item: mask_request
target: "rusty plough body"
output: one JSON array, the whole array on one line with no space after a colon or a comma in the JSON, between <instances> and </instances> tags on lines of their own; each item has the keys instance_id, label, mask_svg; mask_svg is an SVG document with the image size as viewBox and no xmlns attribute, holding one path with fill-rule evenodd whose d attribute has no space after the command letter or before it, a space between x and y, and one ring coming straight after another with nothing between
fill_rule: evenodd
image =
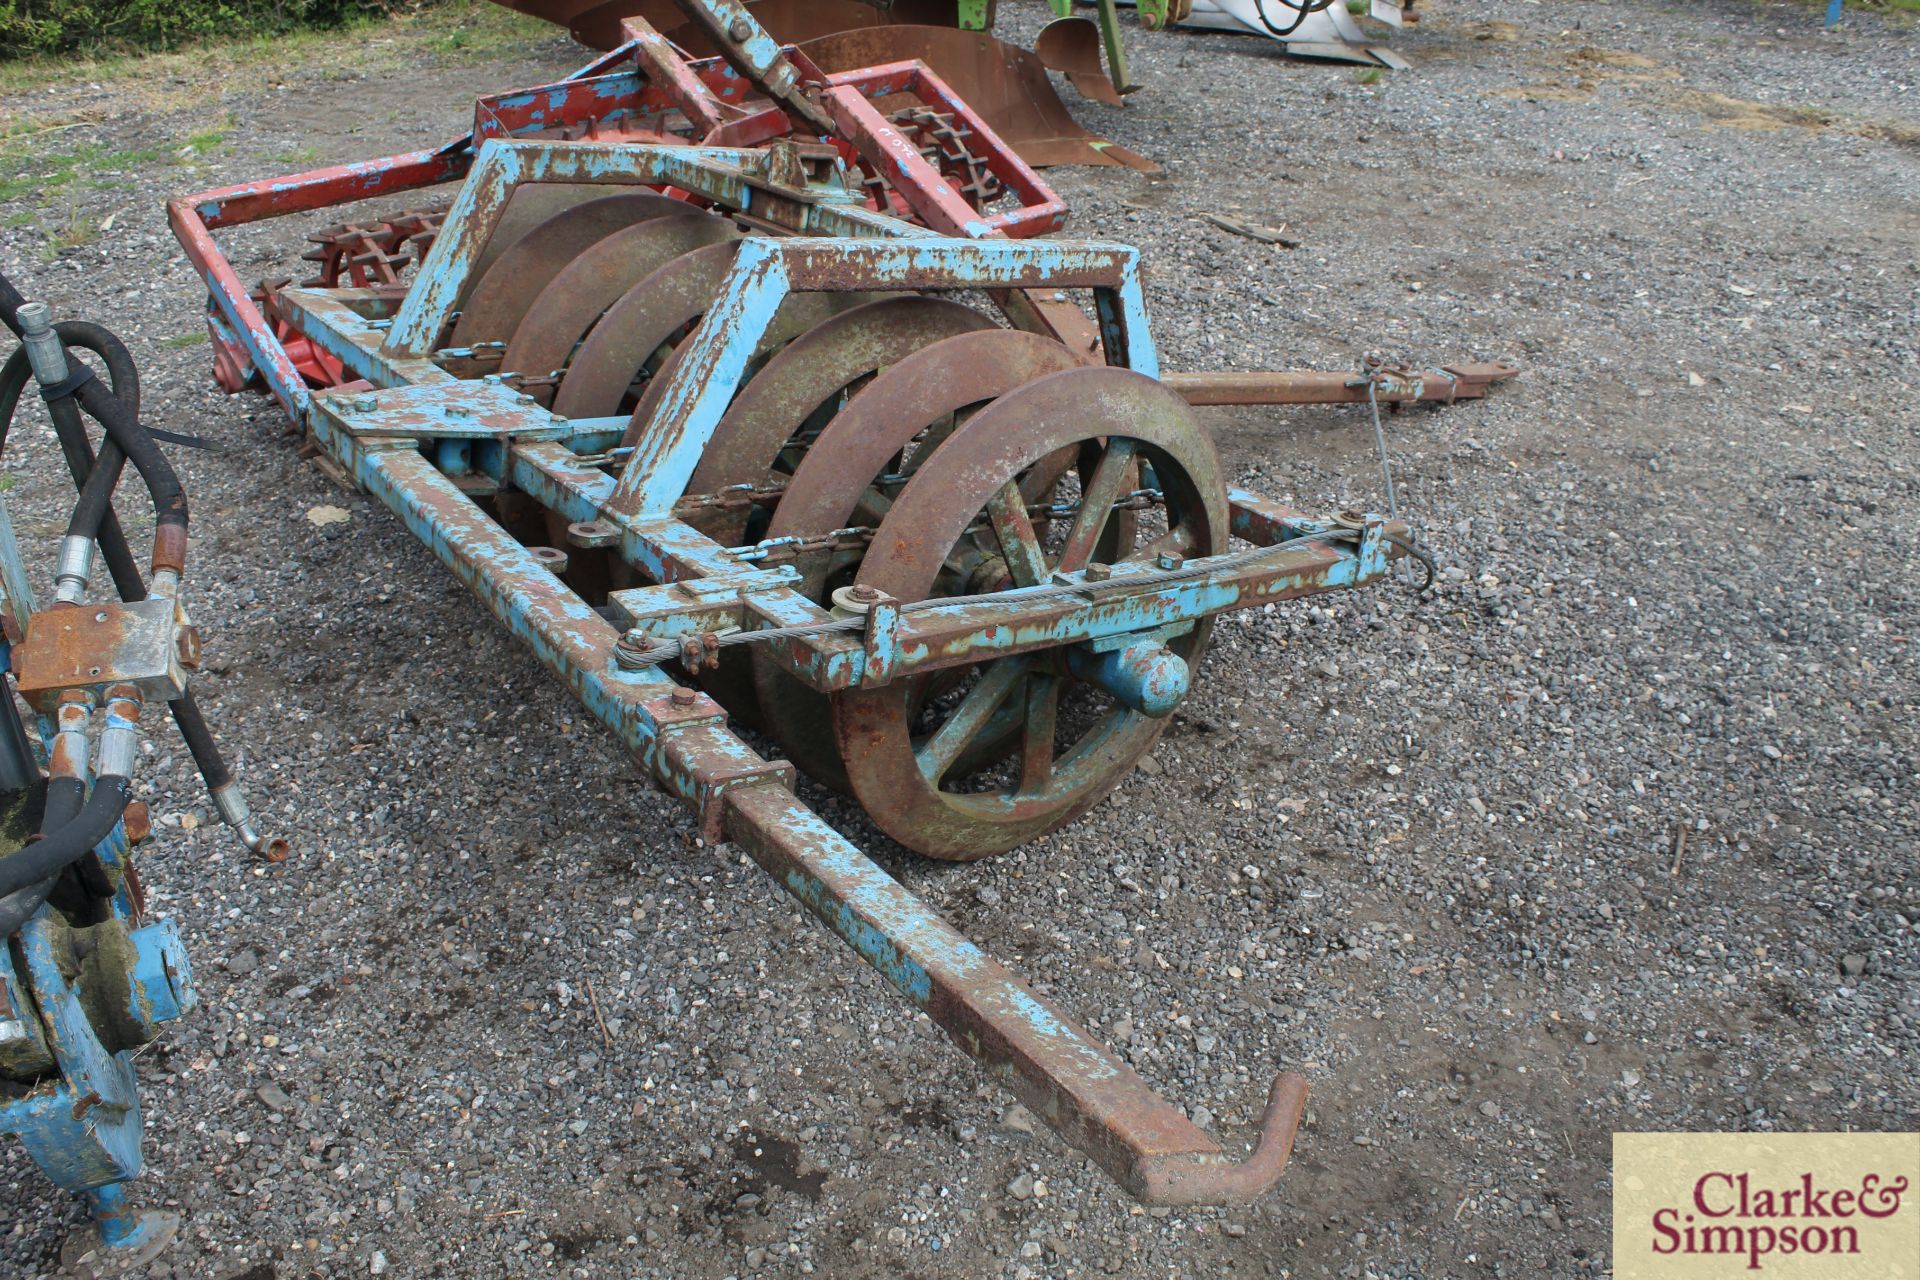
<instances>
[{"instance_id":1,"label":"rusty plough body","mask_svg":"<svg viewBox=\"0 0 1920 1280\"><path fill-rule=\"evenodd\" d=\"M1372 514L1307 516L1225 485L1210 439L1160 373L1132 247L1031 238L1061 225L1062 203L936 76L911 61L826 76L721 0L700 0L726 58L689 62L637 20L621 46L562 83L480 100L471 135L434 150L189 196L170 206L174 230L212 289L210 321L229 387L258 375L327 458L397 515L717 839L732 840L1056 1129L1135 1196L1154 1204L1233 1203L1261 1195L1282 1173L1305 1100L1302 1077L1276 1078L1252 1155L1234 1159L1066 1015L961 936L791 793L794 765L761 757L729 729L729 715L766 733L815 778L852 793L895 841L933 857L971 860L1038 838L1091 809L1149 749L1194 676L1216 613L1372 583L1414 546L1405 525ZM222 226L403 193L463 178L445 213L323 236L321 279L251 300L211 237Z\"/></svg>"}]
</instances>

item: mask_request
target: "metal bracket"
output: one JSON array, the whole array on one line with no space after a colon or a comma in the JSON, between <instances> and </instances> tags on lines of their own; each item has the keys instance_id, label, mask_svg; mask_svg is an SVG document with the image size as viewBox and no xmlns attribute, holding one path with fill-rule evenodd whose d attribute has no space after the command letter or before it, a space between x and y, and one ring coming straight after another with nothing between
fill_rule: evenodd
<instances>
[{"instance_id":1,"label":"metal bracket","mask_svg":"<svg viewBox=\"0 0 1920 1280\"><path fill-rule=\"evenodd\" d=\"M725 633L747 627L749 619L745 598L798 587L802 577L794 567L785 565L763 570L751 570L737 574L685 579L668 585L612 591L607 600L618 624L649 639L661 640L705 632Z\"/></svg>"},{"instance_id":2,"label":"metal bracket","mask_svg":"<svg viewBox=\"0 0 1920 1280\"><path fill-rule=\"evenodd\" d=\"M547 413L530 394L512 389L496 375L474 380L454 380L380 390L337 390L315 395L315 406L330 415L342 431L355 438L478 439L509 437L522 440L567 438L572 432L568 420ZM547 419L547 426L537 425L541 418Z\"/></svg>"},{"instance_id":3,"label":"metal bracket","mask_svg":"<svg viewBox=\"0 0 1920 1280\"><path fill-rule=\"evenodd\" d=\"M701 837L711 844L724 839L724 798L727 793L747 786L772 785L791 792L797 772L792 764L781 760L767 761L749 749L726 729L726 713L711 697L682 686L669 696L640 703L639 711L653 720L657 755L652 770L690 800L699 818Z\"/></svg>"},{"instance_id":4,"label":"metal bracket","mask_svg":"<svg viewBox=\"0 0 1920 1280\"><path fill-rule=\"evenodd\" d=\"M169 702L185 694L189 672L201 664L201 641L178 602L163 595L132 603L60 604L31 616L26 639L13 650L14 674L20 695L43 713L51 713L62 691L85 690L102 696L110 685L131 685L149 703Z\"/></svg>"}]
</instances>

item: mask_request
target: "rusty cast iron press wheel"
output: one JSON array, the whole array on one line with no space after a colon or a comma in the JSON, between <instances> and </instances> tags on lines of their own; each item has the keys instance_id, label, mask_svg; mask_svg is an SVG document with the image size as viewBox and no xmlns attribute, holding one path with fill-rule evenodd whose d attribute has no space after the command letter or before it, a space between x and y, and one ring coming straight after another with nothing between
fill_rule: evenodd
<instances>
[{"instance_id":1,"label":"rusty cast iron press wheel","mask_svg":"<svg viewBox=\"0 0 1920 1280\"><path fill-rule=\"evenodd\" d=\"M649 190L635 190L589 199L558 212L527 232L490 262L468 291L452 333L451 343L460 346L510 339L535 300L559 273L596 243L623 228L654 218L688 213L687 204Z\"/></svg>"},{"instance_id":2,"label":"rusty cast iron press wheel","mask_svg":"<svg viewBox=\"0 0 1920 1280\"><path fill-rule=\"evenodd\" d=\"M878 373L828 422L796 468L766 532L769 539L876 522L889 506L891 489L881 479L891 473L911 475L941 441L944 422L1044 374L1081 366L1083 362L1062 344L1030 333L981 326L925 345ZM790 759L827 784L846 791L825 697L795 679L764 651L750 650L757 699L767 728ZM797 565L805 575L801 590L823 605L838 581L832 557L816 556Z\"/></svg>"},{"instance_id":3,"label":"rusty cast iron press wheel","mask_svg":"<svg viewBox=\"0 0 1920 1280\"><path fill-rule=\"evenodd\" d=\"M1113 557L1117 573L1148 566L1162 550L1192 558L1223 552L1228 541L1227 498L1212 443L1181 398L1151 379L1124 369L1091 366L1047 374L993 401L952 433L920 466L886 512L855 580L905 602L991 590L1006 576L1017 586L1042 585L1052 573L1082 569L1097 553ZM946 672L832 696L838 751L851 789L875 823L903 845L934 857L968 861L1036 839L1088 811L1149 750L1166 722L1131 709L1100 687L1072 675L1063 647L974 664L970 679L956 684ZM1081 455L1082 490L1073 517L1036 526L1019 482L1027 469L1070 448ZM1125 496L1144 462L1164 500L1165 528L1129 529L1123 546L1107 534L1115 502ZM1017 757L961 777L970 743L1017 725ZM1192 668L1203 654L1209 627L1203 622L1165 643ZM982 528L989 529L1005 574L978 564ZM925 696L929 681L943 681L945 694Z\"/></svg>"}]
</instances>

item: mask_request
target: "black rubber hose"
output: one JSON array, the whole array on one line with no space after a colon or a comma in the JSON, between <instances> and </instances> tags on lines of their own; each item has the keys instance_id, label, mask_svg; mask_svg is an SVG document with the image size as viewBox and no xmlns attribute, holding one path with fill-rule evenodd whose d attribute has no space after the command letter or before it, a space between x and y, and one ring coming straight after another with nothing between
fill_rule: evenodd
<instances>
[{"instance_id":1,"label":"black rubber hose","mask_svg":"<svg viewBox=\"0 0 1920 1280\"><path fill-rule=\"evenodd\" d=\"M48 401L48 410L78 485L83 486L92 469L91 449L80 415L81 408L102 425L109 437L119 444L146 484L155 509L156 525L177 525L184 529L188 522L188 501L176 474L156 442L138 422L137 374L132 374L132 359L118 338L99 326L83 321L58 323L54 330L64 344L71 334L74 345L97 352L107 363L112 389L93 378L83 382L70 394ZM24 349L9 360L5 376L0 376L0 423L10 423L31 368L12 374L15 359L25 363ZM76 467L74 459L84 453L85 463ZM121 395L123 385L128 393L124 402Z\"/></svg>"},{"instance_id":2,"label":"black rubber hose","mask_svg":"<svg viewBox=\"0 0 1920 1280\"><path fill-rule=\"evenodd\" d=\"M105 516L111 508L112 495L118 483L125 459L124 453L115 441L110 438L105 441L81 490L66 531L68 537L79 536L90 542L96 540Z\"/></svg>"},{"instance_id":3,"label":"black rubber hose","mask_svg":"<svg viewBox=\"0 0 1920 1280\"><path fill-rule=\"evenodd\" d=\"M0 942L16 933L39 909L48 897L57 880L57 876L47 878L36 884L0 898Z\"/></svg>"},{"instance_id":4,"label":"black rubber hose","mask_svg":"<svg viewBox=\"0 0 1920 1280\"><path fill-rule=\"evenodd\" d=\"M231 784L232 776L195 701L191 690L167 705L197 767L210 791ZM147 597L146 584L112 508L108 504L98 528L97 541L118 594L126 602L137 602ZM10 400L6 392L13 381L31 377L24 351L17 351L0 372L0 447L3 447L13 402L17 402L19 387ZM76 483L84 485L91 477L96 461L83 430L75 439L62 432L60 439ZM120 380L114 387L127 386L137 404L137 380ZM62 322L54 327L65 339L68 324L79 326L84 322ZM115 372L111 355L97 350L108 363L110 378Z\"/></svg>"},{"instance_id":5,"label":"black rubber hose","mask_svg":"<svg viewBox=\"0 0 1920 1280\"><path fill-rule=\"evenodd\" d=\"M37 896L41 890L75 924L97 923L97 903L113 896L115 887L96 848L77 860L62 872L21 893ZM82 810L86 795L85 785L75 778L50 779L37 840L75 818Z\"/></svg>"},{"instance_id":6,"label":"black rubber hose","mask_svg":"<svg viewBox=\"0 0 1920 1280\"><path fill-rule=\"evenodd\" d=\"M137 424L139 393L137 372L125 345L110 331L86 321L61 321L53 327L63 342L95 352L107 366L113 397L124 402L126 414L142 437L146 434ZM233 779L191 690L167 704L173 719L210 792L230 785ZM132 603L147 598L146 583L109 501L102 514L95 536L120 599ZM32 377L24 348L15 351L0 372L0 450L4 445L19 399ZM96 459L83 429L76 431L57 431L73 478L84 494L96 468ZM0 273L0 319L17 335L19 330L15 314L25 300ZM180 521L185 522L185 494L181 495ZM70 412L73 401L67 398L48 406L65 405ZM105 390L95 382L88 385L97 395ZM78 426L78 414L67 415Z\"/></svg>"},{"instance_id":7,"label":"black rubber hose","mask_svg":"<svg viewBox=\"0 0 1920 1280\"><path fill-rule=\"evenodd\" d=\"M127 406L128 412L137 416L140 408L140 389L137 368L129 351L116 335L99 325L84 321L59 321L53 329L66 347L83 349L99 356L105 366L113 395ZM31 369L25 350L23 346L14 352L0 377L0 444L4 443L5 435L17 410L18 401L31 382Z\"/></svg>"},{"instance_id":8,"label":"black rubber hose","mask_svg":"<svg viewBox=\"0 0 1920 1280\"><path fill-rule=\"evenodd\" d=\"M79 778L65 777L49 778L40 825L42 836L60 828L77 818L83 809L87 792L85 784Z\"/></svg>"},{"instance_id":9,"label":"black rubber hose","mask_svg":"<svg viewBox=\"0 0 1920 1280\"><path fill-rule=\"evenodd\" d=\"M19 337L21 332L17 319L17 310L28 301L11 283L4 274L0 272L0 323Z\"/></svg>"},{"instance_id":10,"label":"black rubber hose","mask_svg":"<svg viewBox=\"0 0 1920 1280\"><path fill-rule=\"evenodd\" d=\"M38 824L41 832L64 825L76 818L84 804L85 786L77 778L49 779L42 796L42 811ZM60 882L57 875L0 898L0 940L10 937L36 913Z\"/></svg>"},{"instance_id":11,"label":"black rubber hose","mask_svg":"<svg viewBox=\"0 0 1920 1280\"><path fill-rule=\"evenodd\" d=\"M97 778L92 791L78 817L47 834L45 838L0 860L0 899L46 880L80 859L111 834L131 800L131 785L126 777L104 775Z\"/></svg>"},{"instance_id":12,"label":"black rubber hose","mask_svg":"<svg viewBox=\"0 0 1920 1280\"><path fill-rule=\"evenodd\" d=\"M94 352L105 361L115 396L126 401L130 412L137 412L139 401L138 377L123 345L107 331L85 322L57 322L55 331L64 341ZM146 597L145 581L116 515L109 504L99 524L97 540L112 581L122 599L134 603ZM32 382L31 368L25 350L18 348L0 370L0 450L3 450L21 394ZM55 418L56 433L77 488L84 485L94 469L95 455L84 431L59 430L62 415L77 425L78 415L72 412L71 402L65 402L68 412Z\"/></svg>"},{"instance_id":13,"label":"black rubber hose","mask_svg":"<svg viewBox=\"0 0 1920 1280\"><path fill-rule=\"evenodd\" d=\"M1291 35L1301 27L1311 15L1331 7L1333 0L1280 0L1283 6L1294 10L1295 15L1291 23L1283 28L1277 25L1267 16L1265 0L1256 0L1255 8L1257 15L1270 34L1277 38L1283 39Z\"/></svg>"},{"instance_id":14,"label":"black rubber hose","mask_svg":"<svg viewBox=\"0 0 1920 1280\"><path fill-rule=\"evenodd\" d=\"M86 413L102 424L112 440L120 446L145 483L152 500L157 525L177 524L183 528L188 524L188 501L176 473L157 443L108 388L94 378L79 385L70 400L65 397L48 402L50 410L57 412L77 400Z\"/></svg>"},{"instance_id":15,"label":"black rubber hose","mask_svg":"<svg viewBox=\"0 0 1920 1280\"><path fill-rule=\"evenodd\" d=\"M139 388L137 370L126 346L112 331L88 321L69 321L56 326L56 331L65 345L90 350L106 363L113 395L137 421L139 406ZM67 531L69 536L81 536L93 542L109 507L126 459L124 452L110 435L103 443L86 480Z\"/></svg>"},{"instance_id":16,"label":"black rubber hose","mask_svg":"<svg viewBox=\"0 0 1920 1280\"><path fill-rule=\"evenodd\" d=\"M233 783L233 777L220 752L203 715L190 691L168 704L177 728L210 792L217 792Z\"/></svg>"}]
</instances>

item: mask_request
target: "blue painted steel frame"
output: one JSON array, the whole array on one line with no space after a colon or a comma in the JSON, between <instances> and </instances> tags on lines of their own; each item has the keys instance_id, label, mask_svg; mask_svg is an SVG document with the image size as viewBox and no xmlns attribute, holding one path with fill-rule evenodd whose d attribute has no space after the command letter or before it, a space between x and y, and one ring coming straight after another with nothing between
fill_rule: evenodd
<instances>
[{"instance_id":1,"label":"blue painted steel frame","mask_svg":"<svg viewBox=\"0 0 1920 1280\"><path fill-rule=\"evenodd\" d=\"M72 1192L88 1192L134 1178L142 1168L140 1107L131 1049L109 1049L89 1014L80 984L69 976L72 932L50 905L44 905L18 930L18 957L0 945L0 981L7 983L16 1012L52 1063L30 1092L0 1104L0 1134L16 1135L43 1171L58 1185ZM151 1025L177 1019L197 1004L185 949L171 920L128 929L136 959L129 980L125 1015L131 1025ZM140 919L126 875L131 849L123 824L118 824L94 850L117 889L110 901L112 921L129 926Z\"/></svg>"}]
</instances>

